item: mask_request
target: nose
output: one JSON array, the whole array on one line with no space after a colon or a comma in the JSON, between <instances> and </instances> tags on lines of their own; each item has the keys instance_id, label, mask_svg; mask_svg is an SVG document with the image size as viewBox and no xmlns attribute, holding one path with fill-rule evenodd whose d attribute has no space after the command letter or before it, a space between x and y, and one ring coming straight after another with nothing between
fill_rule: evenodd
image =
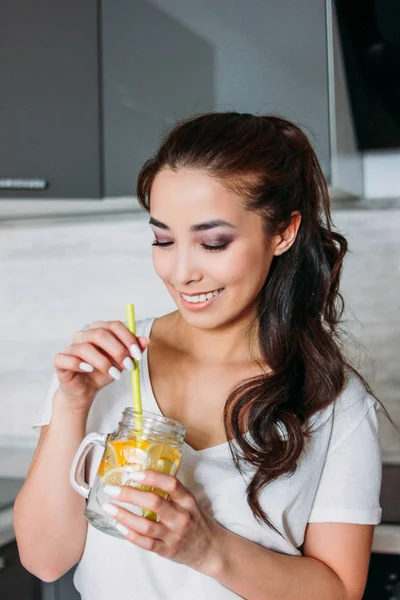
<instances>
[{"instance_id":1,"label":"nose","mask_svg":"<svg viewBox=\"0 0 400 600\"><path fill-rule=\"evenodd\" d=\"M174 263L172 269L171 281L175 287L182 287L193 281L200 281L202 277L201 272L198 266L193 252L187 248L178 249L174 257Z\"/></svg>"}]
</instances>

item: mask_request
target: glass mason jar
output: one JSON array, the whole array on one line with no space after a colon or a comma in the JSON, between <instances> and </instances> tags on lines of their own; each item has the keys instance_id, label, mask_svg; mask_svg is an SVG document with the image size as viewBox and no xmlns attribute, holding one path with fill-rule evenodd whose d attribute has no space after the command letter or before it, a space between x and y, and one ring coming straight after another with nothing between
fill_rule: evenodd
<instances>
[{"instance_id":1,"label":"glass mason jar","mask_svg":"<svg viewBox=\"0 0 400 600\"><path fill-rule=\"evenodd\" d=\"M128 406L123 412L122 418L117 429L110 433L90 433L83 440L74 458L70 474L70 481L73 488L87 499L85 517L94 527L113 536L125 539L115 528L117 522L102 510L101 505L106 502L110 502L110 497L104 493L104 485L130 486L147 491L151 491L168 499L166 492L140 484L129 477L131 473L145 469L157 471L176 476L179 467L181 456L181 447L187 430L181 423L146 411L141 415ZM105 447L92 488L84 481L84 469L86 456L95 444ZM152 520L158 520L158 516L149 510L119 501L114 503L136 514Z\"/></svg>"}]
</instances>

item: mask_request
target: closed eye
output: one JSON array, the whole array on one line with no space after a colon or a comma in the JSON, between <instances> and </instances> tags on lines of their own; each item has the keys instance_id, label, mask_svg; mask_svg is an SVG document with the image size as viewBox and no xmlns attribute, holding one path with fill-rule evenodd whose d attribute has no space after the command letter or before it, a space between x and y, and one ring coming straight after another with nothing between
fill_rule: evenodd
<instances>
[{"instance_id":1,"label":"closed eye","mask_svg":"<svg viewBox=\"0 0 400 600\"><path fill-rule=\"evenodd\" d=\"M224 244L216 246L212 246L204 244L201 245L207 250L212 251L221 251L227 248L228 244L229 243L224 243Z\"/></svg>"},{"instance_id":2,"label":"closed eye","mask_svg":"<svg viewBox=\"0 0 400 600\"><path fill-rule=\"evenodd\" d=\"M156 240L155 239L152 243L152 246L166 247L171 245L174 242L160 242Z\"/></svg>"},{"instance_id":3,"label":"closed eye","mask_svg":"<svg viewBox=\"0 0 400 600\"><path fill-rule=\"evenodd\" d=\"M221 251L227 248L228 244L229 243L224 243L224 244L216 246L211 246L206 244L202 244L203 248L209 251ZM152 241L152 246L165 247L171 246L174 242L160 242L157 240Z\"/></svg>"}]
</instances>

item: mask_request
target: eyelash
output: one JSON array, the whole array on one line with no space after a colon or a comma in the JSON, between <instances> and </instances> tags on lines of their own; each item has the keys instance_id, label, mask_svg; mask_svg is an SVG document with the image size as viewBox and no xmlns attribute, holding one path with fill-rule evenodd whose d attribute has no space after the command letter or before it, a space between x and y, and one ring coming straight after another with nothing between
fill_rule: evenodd
<instances>
[{"instance_id":1,"label":"eyelash","mask_svg":"<svg viewBox=\"0 0 400 600\"><path fill-rule=\"evenodd\" d=\"M226 243L219 246L211 246L204 244L202 244L203 248L204 248L209 251L213 251L213 252L225 250L227 248L228 244L229 243ZM171 246L170 245L174 242L165 242L163 243L156 240L152 242L152 246L165 247Z\"/></svg>"}]
</instances>

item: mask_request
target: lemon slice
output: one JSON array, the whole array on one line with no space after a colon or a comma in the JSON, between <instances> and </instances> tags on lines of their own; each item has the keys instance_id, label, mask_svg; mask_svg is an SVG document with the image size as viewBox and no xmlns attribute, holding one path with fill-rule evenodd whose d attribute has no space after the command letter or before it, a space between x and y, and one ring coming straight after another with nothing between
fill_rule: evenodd
<instances>
[{"instance_id":1,"label":"lemon slice","mask_svg":"<svg viewBox=\"0 0 400 600\"><path fill-rule=\"evenodd\" d=\"M102 478L102 482L104 485L123 486L128 486L137 487L137 482L131 479L131 474L135 473L139 470L136 466L130 465L123 465L125 466L120 466L110 469L104 474Z\"/></svg>"},{"instance_id":2,"label":"lemon slice","mask_svg":"<svg viewBox=\"0 0 400 600\"><path fill-rule=\"evenodd\" d=\"M129 446L127 445L123 451L126 466L127 465L132 465L142 469L146 469L150 462L150 459L146 451L141 449L134 446Z\"/></svg>"},{"instance_id":3,"label":"lemon slice","mask_svg":"<svg viewBox=\"0 0 400 600\"><path fill-rule=\"evenodd\" d=\"M178 469L180 458L180 451L163 444L154 443L149 446L146 451L149 459L149 468L166 474L175 475Z\"/></svg>"}]
</instances>

